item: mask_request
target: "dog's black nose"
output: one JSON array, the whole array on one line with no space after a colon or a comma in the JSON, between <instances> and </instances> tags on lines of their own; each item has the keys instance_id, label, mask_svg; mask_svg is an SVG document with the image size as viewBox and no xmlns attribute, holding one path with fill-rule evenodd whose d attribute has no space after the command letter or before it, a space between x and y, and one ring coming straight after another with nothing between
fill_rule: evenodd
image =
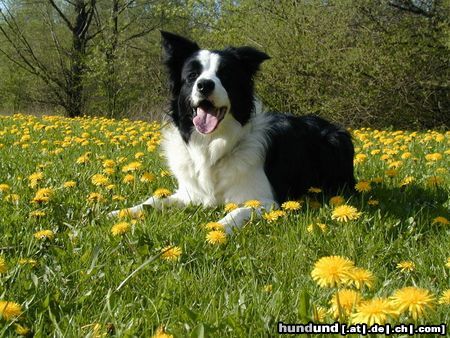
<instances>
[{"instance_id":1,"label":"dog's black nose","mask_svg":"<svg viewBox=\"0 0 450 338\"><path fill-rule=\"evenodd\" d=\"M214 81L207 79L200 79L197 84L197 88L200 93L206 97L207 96L214 90L215 86L215 85Z\"/></svg>"}]
</instances>

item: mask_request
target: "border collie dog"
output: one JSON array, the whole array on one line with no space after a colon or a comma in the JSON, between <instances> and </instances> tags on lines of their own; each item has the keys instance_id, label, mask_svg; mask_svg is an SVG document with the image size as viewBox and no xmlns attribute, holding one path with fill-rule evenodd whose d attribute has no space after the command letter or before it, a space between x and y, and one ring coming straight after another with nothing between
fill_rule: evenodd
<instances>
[{"instance_id":1,"label":"border collie dog","mask_svg":"<svg viewBox=\"0 0 450 338\"><path fill-rule=\"evenodd\" d=\"M336 193L346 187L352 189L355 183L353 172L354 149L349 132L316 116L297 116L286 114L260 112L254 96L254 77L263 61L269 59L268 55L251 47L232 47L221 50L202 50L196 43L185 38L168 32L161 32L171 94L171 122L163 134L162 148L171 171L178 181L178 188L173 195L162 199L152 197L143 203L127 210L132 213L140 212L146 204L159 209L171 205L200 204L204 206L215 206L231 202L240 204L252 198L261 202L261 207L256 209L256 213L278 207L287 199L298 199L312 187L321 187L325 192ZM219 221L229 234L235 226L242 226L251 216L252 208L240 207L229 213ZM111 215L117 215L118 211L113 211Z\"/></svg>"}]
</instances>

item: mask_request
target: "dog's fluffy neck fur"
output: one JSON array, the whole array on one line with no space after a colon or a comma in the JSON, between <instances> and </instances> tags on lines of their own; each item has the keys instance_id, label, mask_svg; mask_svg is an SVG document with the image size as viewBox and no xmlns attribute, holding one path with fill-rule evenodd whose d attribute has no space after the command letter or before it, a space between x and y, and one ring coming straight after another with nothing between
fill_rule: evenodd
<instances>
[{"instance_id":1,"label":"dog's fluffy neck fur","mask_svg":"<svg viewBox=\"0 0 450 338\"><path fill-rule=\"evenodd\" d=\"M164 131L163 136L162 148L171 170L180 182L185 182L190 185L191 201L209 205L215 205L230 202L241 203L248 199L246 190L241 199L239 194L226 194L232 186L240 187L239 180L246 179L257 170L262 171L268 141L267 137L270 124L270 115L259 112L253 112L249 121L243 126L229 115L222 122L217 131L210 135L203 135L193 131L188 142L185 142L177 129L173 124ZM260 193L268 199L274 199L269 188ZM261 104L257 104L257 110L261 108Z\"/></svg>"}]
</instances>

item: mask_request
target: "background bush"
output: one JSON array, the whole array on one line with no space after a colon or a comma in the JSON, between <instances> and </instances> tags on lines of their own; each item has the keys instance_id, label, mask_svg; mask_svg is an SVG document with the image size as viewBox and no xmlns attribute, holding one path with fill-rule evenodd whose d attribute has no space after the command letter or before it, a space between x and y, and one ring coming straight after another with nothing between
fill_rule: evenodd
<instances>
[{"instance_id":1,"label":"background bush","mask_svg":"<svg viewBox=\"0 0 450 338\"><path fill-rule=\"evenodd\" d=\"M225 1L144 1L98 0L94 2L95 12L89 31L93 38L88 41L85 54L81 59L83 79L82 114L121 117L153 118L166 110L167 95L164 70L161 65L161 54L159 29L173 31L197 40L206 48L221 48L228 45L252 45L267 52L273 58L265 63L258 79L258 94L268 109L298 113L315 113L350 126L368 125L377 127L389 125L406 128L448 127L450 119L450 79L449 63L450 57L449 0L378 1L374 0L312 1L229 0ZM16 51L6 38L10 35L6 19L13 18L22 24L18 26L41 61L58 78L63 78L70 68L61 66L64 62L71 63L71 37L54 8L46 1L32 3L19 1L2 1L3 19L0 24L4 29L0 36L2 53L0 67L0 105L3 111L34 111L64 108L46 82L15 64L10 59L20 60ZM70 6L61 2L60 9L70 21L77 15ZM54 35L59 37L65 53L56 57Z\"/></svg>"}]
</instances>

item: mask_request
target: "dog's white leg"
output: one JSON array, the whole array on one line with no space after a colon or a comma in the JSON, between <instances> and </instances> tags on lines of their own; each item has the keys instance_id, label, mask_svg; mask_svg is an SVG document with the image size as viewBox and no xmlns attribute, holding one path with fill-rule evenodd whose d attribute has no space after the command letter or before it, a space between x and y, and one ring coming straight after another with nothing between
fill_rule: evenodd
<instances>
[{"instance_id":1,"label":"dog's white leg","mask_svg":"<svg viewBox=\"0 0 450 338\"><path fill-rule=\"evenodd\" d=\"M272 209L278 209L278 204L274 201L270 200L261 201L261 206L257 208L241 207L234 210L227 214L225 217L217 222L223 225L226 233L231 234L233 233L233 228L240 228L248 220L249 220L253 211L260 218L263 212L264 211L268 211Z\"/></svg>"},{"instance_id":2,"label":"dog's white leg","mask_svg":"<svg viewBox=\"0 0 450 338\"><path fill-rule=\"evenodd\" d=\"M172 195L165 198L158 198L153 196L148 199L142 203L137 205L130 208L125 209L127 214L132 215L136 215L142 212L147 205L154 208L160 210L166 207L169 207L177 205L183 206L189 203L186 199L184 194L178 191ZM121 210L116 210L109 213L108 214L109 217L114 217L118 216Z\"/></svg>"}]
</instances>

